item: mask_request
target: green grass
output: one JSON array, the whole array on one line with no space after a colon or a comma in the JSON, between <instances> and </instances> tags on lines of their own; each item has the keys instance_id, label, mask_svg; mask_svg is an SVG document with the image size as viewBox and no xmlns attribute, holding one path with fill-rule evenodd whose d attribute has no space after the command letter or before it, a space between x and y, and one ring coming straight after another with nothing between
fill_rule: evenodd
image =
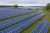
<instances>
[{"instance_id":1,"label":"green grass","mask_svg":"<svg viewBox=\"0 0 50 33\"><path fill-rule=\"evenodd\" d=\"M46 20L47 18L49 22L47 23L50 23L50 12L48 12L48 11L44 9L43 12L47 14L45 17ZM46 33L50 33L50 27L48 27L48 32Z\"/></svg>"},{"instance_id":2,"label":"green grass","mask_svg":"<svg viewBox=\"0 0 50 33\"><path fill-rule=\"evenodd\" d=\"M48 33L50 33L50 26L48 29Z\"/></svg>"}]
</instances>

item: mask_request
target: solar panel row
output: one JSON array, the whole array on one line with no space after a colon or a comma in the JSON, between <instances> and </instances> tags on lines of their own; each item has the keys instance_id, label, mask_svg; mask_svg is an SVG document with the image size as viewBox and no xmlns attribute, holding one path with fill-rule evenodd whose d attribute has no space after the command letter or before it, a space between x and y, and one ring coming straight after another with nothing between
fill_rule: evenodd
<instances>
[{"instance_id":1,"label":"solar panel row","mask_svg":"<svg viewBox=\"0 0 50 33\"><path fill-rule=\"evenodd\" d=\"M13 32L16 33L14 32L20 33L23 29L27 27L31 24L35 22L32 21L35 21L45 15L43 14L37 13L39 14L35 16L33 15L25 20L19 22L22 22L18 24L13 24L15 25L4 30L3 31L4 33L8 32L11 33L9 32ZM34 17L33 18L33 16L34 16Z\"/></svg>"}]
</instances>

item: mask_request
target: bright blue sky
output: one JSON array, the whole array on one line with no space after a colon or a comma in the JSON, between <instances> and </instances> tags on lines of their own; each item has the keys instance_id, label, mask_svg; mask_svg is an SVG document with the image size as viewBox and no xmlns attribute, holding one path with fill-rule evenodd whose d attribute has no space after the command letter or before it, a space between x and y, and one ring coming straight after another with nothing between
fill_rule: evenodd
<instances>
[{"instance_id":1,"label":"bright blue sky","mask_svg":"<svg viewBox=\"0 0 50 33\"><path fill-rule=\"evenodd\" d=\"M8 4L6 5L10 4L10 5L14 4L18 3L17 4L25 6L23 5L30 5L31 7L31 5L35 6L36 4L37 6L41 5L39 6L47 4L49 1L50 3L50 0L0 0L0 5L4 4Z\"/></svg>"}]
</instances>

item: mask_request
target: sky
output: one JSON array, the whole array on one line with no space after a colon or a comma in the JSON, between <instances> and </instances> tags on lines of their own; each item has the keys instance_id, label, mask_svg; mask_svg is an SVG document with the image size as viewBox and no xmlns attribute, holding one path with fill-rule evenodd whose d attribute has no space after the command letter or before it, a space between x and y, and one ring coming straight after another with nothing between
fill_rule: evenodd
<instances>
[{"instance_id":1,"label":"sky","mask_svg":"<svg viewBox=\"0 0 50 33\"><path fill-rule=\"evenodd\" d=\"M12 5L16 4L17 1L15 0L0 0L0 5Z\"/></svg>"},{"instance_id":2,"label":"sky","mask_svg":"<svg viewBox=\"0 0 50 33\"><path fill-rule=\"evenodd\" d=\"M11 5L18 4L20 6L45 6L49 1L50 3L50 0L0 0L0 5Z\"/></svg>"}]
</instances>

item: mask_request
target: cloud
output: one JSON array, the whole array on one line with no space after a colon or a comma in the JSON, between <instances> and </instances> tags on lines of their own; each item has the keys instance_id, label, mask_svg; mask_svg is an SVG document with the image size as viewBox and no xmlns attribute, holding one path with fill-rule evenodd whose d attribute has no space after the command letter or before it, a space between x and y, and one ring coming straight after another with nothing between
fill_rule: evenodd
<instances>
[{"instance_id":1,"label":"cloud","mask_svg":"<svg viewBox=\"0 0 50 33\"><path fill-rule=\"evenodd\" d=\"M17 0L18 3L26 3L30 4L41 3L47 3L47 0Z\"/></svg>"},{"instance_id":2,"label":"cloud","mask_svg":"<svg viewBox=\"0 0 50 33\"><path fill-rule=\"evenodd\" d=\"M18 6L45 6L47 4L20 4L19 2Z\"/></svg>"},{"instance_id":3,"label":"cloud","mask_svg":"<svg viewBox=\"0 0 50 33\"><path fill-rule=\"evenodd\" d=\"M16 2L16 0L0 0L0 5L8 5L9 3L9 5L17 3Z\"/></svg>"},{"instance_id":4,"label":"cloud","mask_svg":"<svg viewBox=\"0 0 50 33\"><path fill-rule=\"evenodd\" d=\"M38 5L42 5L42 6L47 4L49 1L50 0L17 0L17 4L21 5L25 5L26 7L27 4L31 4L35 6Z\"/></svg>"},{"instance_id":5,"label":"cloud","mask_svg":"<svg viewBox=\"0 0 50 33\"><path fill-rule=\"evenodd\" d=\"M8 4L6 5L10 4L8 5L16 4L20 5L18 4L23 5L25 4L25 5L29 4L36 5L44 5L48 3L49 1L50 3L50 0L0 0L0 6L2 4L3 5Z\"/></svg>"},{"instance_id":6,"label":"cloud","mask_svg":"<svg viewBox=\"0 0 50 33\"><path fill-rule=\"evenodd\" d=\"M34 6L38 5L36 6L41 5L39 6L43 5L42 6L47 4L49 0L17 0L17 4L25 6L23 5L27 6L25 5L29 6L26 4L30 4L31 5L32 4Z\"/></svg>"}]
</instances>

